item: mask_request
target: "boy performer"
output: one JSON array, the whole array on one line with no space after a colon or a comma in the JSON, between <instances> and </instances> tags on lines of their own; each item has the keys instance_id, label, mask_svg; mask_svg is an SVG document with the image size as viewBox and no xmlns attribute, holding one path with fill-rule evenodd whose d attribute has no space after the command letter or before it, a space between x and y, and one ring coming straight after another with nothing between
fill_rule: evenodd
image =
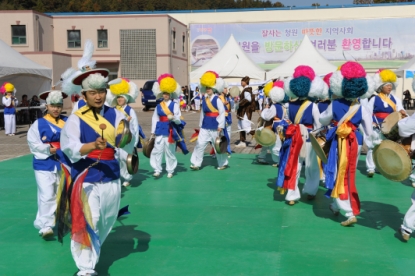
<instances>
[{"instance_id":1,"label":"boy performer","mask_svg":"<svg viewBox=\"0 0 415 276\"><path fill-rule=\"evenodd\" d=\"M271 150L271 154L273 161L273 166L277 168L279 161L279 157L281 145L282 145L280 137L277 132L277 128L281 125L284 126L288 125L284 119L286 115L285 107L280 103L284 101L286 95L285 95L284 91L284 82L280 81L276 81L267 83L263 89L266 96L269 97L272 102L271 105L266 104L266 107L262 110L261 114L261 118L265 121L264 127L270 126L276 134L276 141L274 145L267 147L261 146L261 151L257 158L257 162L261 164L268 164L265 159L268 150Z\"/></svg>"},{"instance_id":2,"label":"boy performer","mask_svg":"<svg viewBox=\"0 0 415 276\"><path fill-rule=\"evenodd\" d=\"M125 146L120 144L124 115L115 109L104 105L107 91L107 77L110 72L106 69L92 69L89 67L83 67L83 72L72 81L76 85L82 85L82 93L87 104L78 110L68 118L61 135L61 148L72 163L71 171L72 181L68 189L63 189L60 199L58 222L58 237L61 242L65 229L66 206L70 205L71 223L71 252L79 271L76 275L96 275L95 267L99 259L101 247L112 228L117 218L121 195L120 188L120 168L117 160L119 154L117 148Z\"/></svg>"},{"instance_id":3,"label":"boy performer","mask_svg":"<svg viewBox=\"0 0 415 276\"><path fill-rule=\"evenodd\" d=\"M18 101L16 97L15 98L16 90L14 86L14 85L8 82L5 82L0 89L0 93L3 94L2 103L4 106L4 122L5 134L9 136L14 136L16 131L16 116L15 118L16 111L15 107L18 105Z\"/></svg>"},{"instance_id":4,"label":"boy performer","mask_svg":"<svg viewBox=\"0 0 415 276\"><path fill-rule=\"evenodd\" d=\"M224 104L216 94L215 96L215 92L223 91L224 87L224 81L214 71L207 71L202 76L200 80L201 87L200 90L203 95L204 93L204 99L202 103L202 108L199 125L200 127L200 131L197 139L197 143L191 157L191 164L190 168L198 171L203 161L204 150L210 142L213 146L215 143L215 139L222 133L227 139L229 144L229 139L227 136L227 131L225 123L226 119L225 118L226 113ZM215 149L218 166L217 170L224 170L228 165L228 159L226 153L218 153Z\"/></svg>"},{"instance_id":5,"label":"boy performer","mask_svg":"<svg viewBox=\"0 0 415 276\"><path fill-rule=\"evenodd\" d=\"M37 199L38 209L34 225L39 231L39 235L45 239L54 235L53 229L55 225L56 195L60 179L61 163L68 165L71 164L61 150L60 141L61 130L65 124L67 117L61 115L63 104L63 99L68 95L56 90L40 93L39 98L46 101L46 107L47 113L44 117L37 120L32 124L28 132L27 137L29 147L33 155L33 167L38 189Z\"/></svg>"},{"instance_id":6,"label":"boy performer","mask_svg":"<svg viewBox=\"0 0 415 276\"><path fill-rule=\"evenodd\" d=\"M180 92L180 86L171 74L162 74L153 85L153 92L156 98L163 98L163 101L157 106L152 118L152 128L151 133L156 136L153 149L150 156L150 164L155 171L153 175L155 177L159 177L162 170L162 166L163 153L165 154L167 175L168 178L172 178L175 169L177 165L177 159L175 155L176 145L181 148L184 154L188 153L187 147L184 141L183 131L185 124L185 122L181 120L181 114L179 104L173 100L177 99Z\"/></svg>"},{"instance_id":7,"label":"boy performer","mask_svg":"<svg viewBox=\"0 0 415 276\"><path fill-rule=\"evenodd\" d=\"M329 209L337 216L340 210L344 210L347 220L340 223L343 226L348 226L357 222L356 216L360 213L360 204L355 181L355 176L359 154L364 139L359 131L359 126L362 124L366 137L372 137L372 121L370 113L363 107L359 104L359 98L368 98L373 92L373 80L366 73L361 65L356 62L345 62L330 78L330 88L337 97L320 116L320 122L326 126L332 123L333 127L329 131L326 137L327 143L331 143L327 164L325 166L325 183L328 190L326 194L331 196L334 200Z\"/></svg>"},{"instance_id":8,"label":"boy performer","mask_svg":"<svg viewBox=\"0 0 415 276\"><path fill-rule=\"evenodd\" d=\"M323 80L315 74L314 70L308 66L299 66L295 68L293 77L286 79L284 83L284 88L285 92L289 97L298 99L289 103L288 110L288 116L292 124L287 127L285 133L285 139L280 152L280 158L277 184L282 194L287 190L286 200L292 207L301 197L298 185L302 165L305 160L305 175L306 181L303 188L303 192L308 194L307 198L312 201L318 191L320 176L316 154L312 147L308 137L310 132L321 127L319 120L319 113L317 105L308 100L308 98L317 98L325 88Z\"/></svg>"},{"instance_id":9,"label":"boy performer","mask_svg":"<svg viewBox=\"0 0 415 276\"><path fill-rule=\"evenodd\" d=\"M384 70L380 69L374 76L375 86L376 91L378 94L371 98L367 106L370 112L373 113L373 120L374 128L380 128L383 121L388 115L396 111L400 112L405 118L407 115L403 107L402 102L399 98L393 96L391 92L396 90L397 84L397 76L393 71L389 70ZM373 177L375 173L376 166L373 160L373 148L369 147L366 157L367 177Z\"/></svg>"},{"instance_id":10,"label":"boy performer","mask_svg":"<svg viewBox=\"0 0 415 276\"><path fill-rule=\"evenodd\" d=\"M135 146L139 139L139 130L138 119L135 112L128 104L131 103L135 103L135 100L138 96L138 91L137 87L134 83L127 79L123 78L119 78L109 82L109 94L107 91L107 102L110 106L114 107L119 111L124 114L125 118L129 123L130 130L132 134L132 140L127 146L120 150L120 170L121 176L124 181L122 185L126 187L130 186L130 182L134 175L129 174L127 168L127 160L128 154L132 154Z\"/></svg>"}]
</instances>

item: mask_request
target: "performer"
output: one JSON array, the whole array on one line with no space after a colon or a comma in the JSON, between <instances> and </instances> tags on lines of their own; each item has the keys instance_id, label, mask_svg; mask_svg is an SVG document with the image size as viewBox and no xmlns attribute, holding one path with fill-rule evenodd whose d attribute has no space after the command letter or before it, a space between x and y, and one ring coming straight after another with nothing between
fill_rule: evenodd
<instances>
[{"instance_id":1,"label":"performer","mask_svg":"<svg viewBox=\"0 0 415 276\"><path fill-rule=\"evenodd\" d=\"M114 107L123 114L124 114L125 118L129 123L130 130L132 134L132 141L124 148L119 150L120 154L120 169L121 177L123 180L122 186L126 187L130 186L130 183L133 178L133 175L129 174L127 168L127 160L128 154L133 154L134 148L137 143L139 139L139 128L138 119L135 112L128 104L131 103L135 103L135 100L138 96L138 89L134 82L124 78L119 78L109 82L109 94L107 91L107 104L112 107Z\"/></svg>"},{"instance_id":2,"label":"performer","mask_svg":"<svg viewBox=\"0 0 415 276\"><path fill-rule=\"evenodd\" d=\"M330 129L326 137L327 143L331 143L327 164L325 168L327 195L329 195L334 199L329 209L337 216L340 210L344 210L347 220L340 223L343 226L348 226L357 222L356 216L360 213L360 204L357 190L355 182L355 176L360 150L363 143L363 138L359 130L361 123L366 137L371 137L372 133L372 121L370 113L360 105L358 98L368 98L373 92L373 81L366 73L361 65L356 62L345 62L330 78L330 88L337 97L320 116L320 122L326 126L332 123L334 127Z\"/></svg>"},{"instance_id":3,"label":"performer","mask_svg":"<svg viewBox=\"0 0 415 276\"><path fill-rule=\"evenodd\" d=\"M4 122L5 134L9 136L14 136L16 131L16 116L15 118L16 111L15 107L18 105L18 101L16 97L15 98L16 90L14 86L14 85L8 82L5 82L0 89L0 93L3 94L2 102L5 108L4 109Z\"/></svg>"},{"instance_id":4,"label":"performer","mask_svg":"<svg viewBox=\"0 0 415 276\"><path fill-rule=\"evenodd\" d=\"M376 91L378 94L370 99L367 107L372 114L373 112L373 120L374 128L380 128L383 121L388 115L398 110L403 116L407 116L405 111L402 105L402 101L398 98L392 95L391 92L396 90L397 84L397 76L393 71L389 70L379 70L374 77ZM373 148L369 148L366 157L367 177L373 177L375 173L376 166L373 160Z\"/></svg>"},{"instance_id":5,"label":"performer","mask_svg":"<svg viewBox=\"0 0 415 276\"><path fill-rule=\"evenodd\" d=\"M239 101L237 113L238 121L238 130L243 130L240 133L240 141L238 145L235 146L238 148L246 148L246 134L249 133L253 136L253 132L251 132L251 123L250 121L252 117L252 112L256 111L256 107L252 92L252 88L248 86L249 84L250 78L247 76L241 79L241 85L243 89L239 97Z\"/></svg>"},{"instance_id":6,"label":"performer","mask_svg":"<svg viewBox=\"0 0 415 276\"><path fill-rule=\"evenodd\" d=\"M321 126L319 119L319 113L317 105L306 99L309 97L318 97L322 92L324 88L324 82L320 77L316 76L314 70L308 66L299 66L295 68L293 78L285 79L284 88L285 92L289 97L297 99L289 103L288 110L288 116L292 124L287 127L285 133L285 140L281 149L277 184L282 194L287 190L286 200L289 205L294 205L301 197L298 185L301 170L303 162L305 162L305 175L306 181L303 188L303 192L308 194L307 199L313 200L318 190L320 177L316 154L311 145L308 138L308 133L312 130L318 130Z\"/></svg>"},{"instance_id":7,"label":"performer","mask_svg":"<svg viewBox=\"0 0 415 276\"><path fill-rule=\"evenodd\" d=\"M151 134L156 136L153 149L150 158L150 164L154 170L153 177L159 177L162 170L162 166L163 152L165 156L166 162L167 177L172 179L174 171L177 166L177 159L175 155L176 145L181 148L184 154L188 153L184 140L183 131L185 124L181 119L180 105L173 100L177 99L180 93L180 86L171 74L162 74L154 84L152 89L156 98L163 98L163 101L158 104L152 118L152 127Z\"/></svg>"},{"instance_id":8,"label":"performer","mask_svg":"<svg viewBox=\"0 0 415 276\"><path fill-rule=\"evenodd\" d=\"M264 94L264 89L261 85L258 89L259 90L258 92L258 96L257 94L258 100L259 110L261 111L263 110Z\"/></svg>"},{"instance_id":9,"label":"performer","mask_svg":"<svg viewBox=\"0 0 415 276\"><path fill-rule=\"evenodd\" d=\"M277 128L281 125L281 126L288 125L284 119L286 115L286 108L281 104L284 100L286 96L284 92L284 81L276 81L274 82L269 82L264 88L264 92L267 98L268 96L273 103L270 105L266 105L261 114L261 118L265 121L264 127L271 127L276 134L276 141L274 145L267 147L261 146L261 151L257 158L257 162L261 164L269 164L265 159L268 151L270 149L273 162L273 166L277 168L279 161L280 150L282 143L280 137L277 132Z\"/></svg>"},{"instance_id":10,"label":"performer","mask_svg":"<svg viewBox=\"0 0 415 276\"><path fill-rule=\"evenodd\" d=\"M190 169L198 171L203 161L204 150L210 142L213 146L215 143L215 139L222 134L226 137L229 144L229 138L225 124L226 120L226 116L225 106L218 96L213 93L224 90L224 82L215 72L207 71L202 76L200 80L201 87L200 89L201 93L205 94L202 104L202 110L200 118L200 131L197 139L197 143L191 157L191 164ZM215 150L218 164L218 170L224 170L228 165L228 159L225 152L220 154Z\"/></svg>"},{"instance_id":11,"label":"performer","mask_svg":"<svg viewBox=\"0 0 415 276\"><path fill-rule=\"evenodd\" d=\"M39 231L39 235L45 239L54 235L53 229L55 225L56 197L56 192L60 181L61 163L69 165L69 161L60 149L60 137L61 131L67 119L67 117L61 115L63 104L63 98L68 96L60 91L53 90L41 93L39 97L44 100L46 99L46 107L47 113L44 117L37 120L32 124L28 132L27 137L29 147L33 155L33 167L38 189L37 199L38 209L34 225Z\"/></svg>"},{"instance_id":12,"label":"performer","mask_svg":"<svg viewBox=\"0 0 415 276\"><path fill-rule=\"evenodd\" d=\"M68 189L63 189L58 210L58 237L61 242L65 229L64 224L65 220L67 201L69 201L71 220L71 252L79 271L76 275L96 275L95 268L99 258L102 245L110 232L117 218L121 195L120 188L120 171L117 147L123 147L121 137L124 115L116 109L104 106L107 90L107 77L110 72L106 69L92 69L84 66L84 71L72 81L76 85L82 85L82 93L87 104L69 117L61 133L61 148L72 163L71 171L72 181ZM85 46L86 51L93 51L93 44L89 39Z\"/></svg>"}]
</instances>

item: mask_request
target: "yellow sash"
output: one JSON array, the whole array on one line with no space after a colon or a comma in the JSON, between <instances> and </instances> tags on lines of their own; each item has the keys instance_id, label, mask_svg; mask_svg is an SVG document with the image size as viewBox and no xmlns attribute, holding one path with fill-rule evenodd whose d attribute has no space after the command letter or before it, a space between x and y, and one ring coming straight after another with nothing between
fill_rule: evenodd
<instances>
[{"instance_id":1,"label":"yellow sash","mask_svg":"<svg viewBox=\"0 0 415 276\"><path fill-rule=\"evenodd\" d=\"M383 93L379 93L378 95L382 100L383 101L387 103L388 105L392 107L395 112L396 110L396 105L387 95Z\"/></svg>"},{"instance_id":2,"label":"yellow sash","mask_svg":"<svg viewBox=\"0 0 415 276\"><path fill-rule=\"evenodd\" d=\"M223 94L219 96L219 97L225 106L226 101L227 102L224 95ZM228 102L226 105L227 110L230 110L230 105ZM228 112L225 111L225 116L228 116Z\"/></svg>"},{"instance_id":3,"label":"yellow sash","mask_svg":"<svg viewBox=\"0 0 415 276\"><path fill-rule=\"evenodd\" d=\"M59 127L61 129L64 127L65 123L66 122L59 118L57 124L56 119L49 114L46 114L43 118L50 123L55 126Z\"/></svg>"},{"instance_id":4,"label":"yellow sash","mask_svg":"<svg viewBox=\"0 0 415 276\"><path fill-rule=\"evenodd\" d=\"M166 115L166 116L170 115L174 115L173 114L170 110L166 103L163 101L160 103L160 105L163 111Z\"/></svg>"},{"instance_id":5,"label":"yellow sash","mask_svg":"<svg viewBox=\"0 0 415 276\"><path fill-rule=\"evenodd\" d=\"M206 105L207 103L207 106L211 112L219 112L212 104L209 97L206 97L205 99Z\"/></svg>"},{"instance_id":6,"label":"yellow sash","mask_svg":"<svg viewBox=\"0 0 415 276\"><path fill-rule=\"evenodd\" d=\"M76 115L93 129L97 134L101 136L102 132L103 131L99 128L100 124L104 124L106 125L106 129L104 131L104 137L107 141L108 143L114 147L116 147L115 143L116 139L115 132L115 127L102 116L100 114L96 114L98 118L98 122L95 118L92 111L87 112L84 114L81 113L89 109L90 107L86 105L86 106L83 107L77 110L74 114Z\"/></svg>"},{"instance_id":7,"label":"yellow sash","mask_svg":"<svg viewBox=\"0 0 415 276\"><path fill-rule=\"evenodd\" d=\"M127 119L130 118L129 113L128 115L122 106L116 105L116 109L125 115Z\"/></svg>"},{"instance_id":8,"label":"yellow sash","mask_svg":"<svg viewBox=\"0 0 415 276\"><path fill-rule=\"evenodd\" d=\"M343 122L337 127L336 133L338 136L338 153L339 157L336 182L335 187L332 192L331 196L334 198L338 198L338 196L345 193L344 184L344 179L348 163L347 152L346 137L352 132L352 128L346 123L358 112L359 108L355 108ZM349 110L359 102L355 101L350 107Z\"/></svg>"},{"instance_id":9,"label":"yellow sash","mask_svg":"<svg viewBox=\"0 0 415 276\"><path fill-rule=\"evenodd\" d=\"M304 101L302 105L300 107L296 115L294 122L294 124L299 124L304 113L307 107L311 104L313 103L308 100L307 100L305 101Z\"/></svg>"}]
</instances>

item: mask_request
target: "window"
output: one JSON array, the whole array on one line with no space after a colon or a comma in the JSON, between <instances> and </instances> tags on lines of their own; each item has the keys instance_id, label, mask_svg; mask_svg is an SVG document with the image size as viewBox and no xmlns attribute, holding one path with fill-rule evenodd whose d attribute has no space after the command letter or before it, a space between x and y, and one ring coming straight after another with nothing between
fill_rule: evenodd
<instances>
[{"instance_id":1,"label":"window","mask_svg":"<svg viewBox=\"0 0 415 276\"><path fill-rule=\"evenodd\" d=\"M182 50L183 54L185 51L185 42L186 38L184 34L183 33L182 40Z\"/></svg>"},{"instance_id":2,"label":"window","mask_svg":"<svg viewBox=\"0 0 415 276\"><path fill-rule=\"evenodd\" d=\"M157 67L156 44L156 29L130 29L128 30L120 30L120 46L121 50L120 52L121 56L120 61L121 71L121 75L129 79L142 80L153 80L157 78Z\"/></svg>"},{"instance_id":3,"label":"window","mask_svg":"<svg viewBox=\"0 0 415 276\"><path fill-rule=\"evenodd\" d=\"M98 48L108 48L108 35L107 30L98 30Z\"/></svg>"},{"instance_id":4,"label":"window","mask_svg":"<svg viewBox=\"0 0 415 276\"><path fill-rule=\"evenodd\" d=\"M175 50L176 48L176 31L174 30L172 30L172 49Z\"/></svg>"},{"instance_id":5,"label":"window","mask_svg":"<svg viewBox=\"0 0 415 276\"><path fill-rule=\"evenodd\" d=\"M12 44L26 44L26 26L24 25L12 25Z\"/></svg>"},{"instance_id":6,"label":"window","mask_svg":"<svg viewBox=\"0 0 415 276\"><path fill-rule=\"evenodd\" d=\"M67 33L68 48L81 48L81 31L79 30L68 30Z\"/></svg>"}]
</instances>

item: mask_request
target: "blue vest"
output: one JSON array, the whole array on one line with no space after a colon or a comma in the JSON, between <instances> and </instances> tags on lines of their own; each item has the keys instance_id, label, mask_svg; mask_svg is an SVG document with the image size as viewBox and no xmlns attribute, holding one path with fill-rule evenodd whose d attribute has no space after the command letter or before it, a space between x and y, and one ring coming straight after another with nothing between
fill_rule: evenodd
<instances>
[{"instance_id":1,"label":"blue vest","mask_svg":"<svg viewBox=\"0 0 415 276\"><path fill-rule=\"evenodd\" d=\"M331 102L332 101L326 100L328 101L320 102L317 104L320 114L321 114L326 111Z\"/></svg>"},{"instance_id":2,"label":"blue vest","mask_svg":"<svg viewBox=\"0 0 415 276\"><path fill-rule=\"evenodd\" d=\"M70 161L62 151L58 149L55 156L51 156L43 160L37 159L33 156L33 169L40 171L54 171L56 167L58 171L61 170L60 163L54 158L56 158L65 164L70 165ZM42 140L43 143L58 142L60 141L61 129L57 126L52 124L43 118L38 118L38 128L39 134L42 139L46 136L46 140ZM67 118L68 117L60 115L60 119L66 122ZM51 128L55 129L56 133L53 132Z\"/></svg>"},{"instance_id":3,"label":"blue vest","mask_svg":"<svg viewBox=\"0 0 415 276\"><path fill-rule=\"evenodd\" d=\"M311 103L306 109L304 112L299 124L309 125L313 126L314 122L314 120L312 114L313 107L314 103ZM298 101L290 102L289 105L289 114L288 114L290 121L294 123L295 119L296 116L301 106L305 100L296 100Z\"/></svg>"},{"instance_id":4,"label":"blue vest","mask_svg":"<svg viewBox=\"0 0 415 276\"><path fill-rule=\"evenodd\" d=\"M16 112L16 110L14 106L12 107L5 107L4 110L4 115L14 115Z\"/></svg>"},{"instance_id":5,"label":"blue vest","mask_svg":"<svg viewBox=\"0 0 415 276\"><path fill-rule=\"evenodd\" d=\"M158 136L169 136L170 121L164 122L158 121L156 125L155 135ZM156 109L156 111L159 117L163 116L167 116L163 110L160 104L159 104ZM170 111L170 112L174 113L174 106L175 102L173 101L172 100L168 107Z\"/></svg>"},{"instance_id":6,"label":"blue vest","mask_svg":"<svg viewBox=\"0 0 415 276\"><path fill-rule=\"evenodd\" d=\"M81 99L77 102L78 108L79 109L86 105L86 103L84 99Z\"/></svg>"},{"instance_id":7,"label":"blue vest","mask_svg":"<svg viewBox=\"0 0 415 276\"><path fill-rule=\"evenodd\" d=\"M352 102L343 98L341 99L337 99L332 102L332 105L333 119L335 122L339 122L346 113L348 112ZM355 132L358 142L359 146L363 144L363 138L361 134L358 130L358 128L361 123L362 119L362 107L360 107L356 114L352 117L350 121L356 128Z\"/></svg>"},{"instance_id":8,"label":"blue vest","mask_svg":"<svg viewBox=\"0 0 415 276\"><path fill-rule=\"evenodd\" d=\"M264 99L264 92L261 90L258 95L258 99Z\"/></svg>"},{"instance_id":9,"label":"blue vest","mask_svg":"<svg viewBox=\"0 0 415 276\"><path fill-rule=\"evenodd\" d=\"M119 162L115 159L113 160L102 160L96 165L90 168L88 173L84 181L87 182L100 182L98 181L107 182L121 178L120 177L120 169ZM81 143L87 143L94 142L100 135L95 132L90 126L81 119L80 120L80 132L81 136L80 139ZM77 162L72 165L72 169L71 173L73 180L80 173L90 165L97 160L87 157L85 159L81 159ZM110 107L104 106L104 118L115 127L116 113L115 109ZM109 143L107 146L113 148Z\"/></svg>"},{"instance_id":10,"label":"blue vest","mask_svg":"<svg viewBox=\"0 0 415 276\"><path fill-rule=\"evenodd\" d=\"M231 125L232 123L232 117L231 110L228 110L227 106L225 105L224 105L226 113L227 111L228 113L228 114L225 119L227 124L227 125ZM226 101L231 105L231 97L229 96L225 96Z\"/></svg>"},{"instance_id":11,"label":"blue vest","mask_svg":"<svg viewBox=\"0 0 415 276\"><path fill-rule=\"evenodd\" d=\"M206 116L206 113L212 112L208 107L206 103L206 98L202 103L202 109L205 114L202 124L202 128L212 130L217 130L218 128L218 126L217 117L210 117ZM219 97L215 96L211 102L212 106L216 109L218 109L218 105L217 101L220 100Z\"/></svg>"},{"instance_id":12,"label":"blue vest","mask_svg":"<svg viewBox=\"0 0 415 276\"><path fill-rule=\"evenodd\" d=\"M376 95L375 97L373 109L373 122L376 122L376 120L380 123L382 123L384 119L382 118L376 117L376 119L375 120L375 113L381 112L382 113L387 113L389 114L395 111L393 109L389 104L387 108L384 107L384 103L380 97ZM396 105L396 101L392 94L390 97L391 101L395 103Z\"/></svg>"}]
</instances>

